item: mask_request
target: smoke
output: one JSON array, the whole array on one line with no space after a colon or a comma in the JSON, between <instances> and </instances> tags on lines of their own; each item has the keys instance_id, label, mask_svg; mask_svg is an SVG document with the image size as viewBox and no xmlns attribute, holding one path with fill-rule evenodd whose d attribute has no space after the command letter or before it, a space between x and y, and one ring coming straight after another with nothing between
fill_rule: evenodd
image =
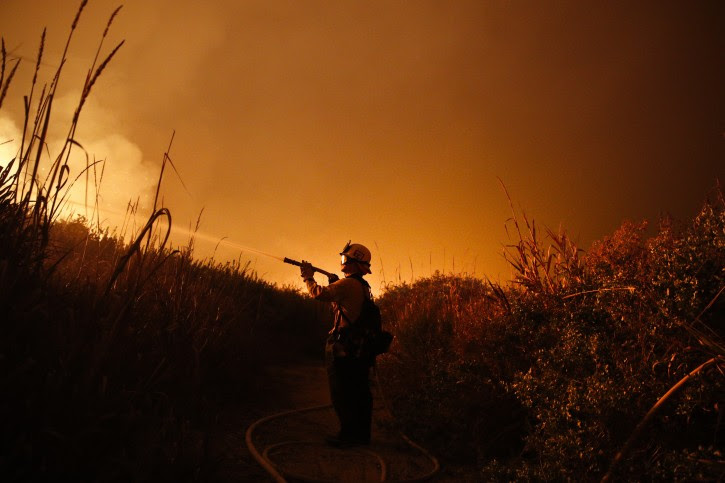
<instances>
[{"instance_id":1,"label":"smoke","mask_svg":"<svg viewBox=\"0 0 725 483\"><path fill-rule=\"evenodd\" d=\"M121 122L112 111L103 107L98 101L91 97L86 104L81 115L79 126L74 138L82 148L74 147L69 158L70 180L74 182L68 193L68 210L87 216L98 210L96 218L111 229L122 224L124 211L129 202L138 202L139 209L145 213L153 202L156 172L154 168L144 160L144 155L140 147L125 133ZM78 93L72 92L58 100L64 113L73 111L66 106L71 106L78 101ZM55 143L58 150L64 137L57 137Z\"/></svg>"},{"instance_id":2,"label":"smoke","mask_svg":"<svg viewBox=\"0 0 725 483\"><path fill-rule=\"evenodd\" d=\"M15 122L8 117L0 116L0 168L4 169L17 154L18 146L18 141L21 135L20 131Z\"/></svg>"},{"instance_id":3,"label":"smoke","mask_svg":"<svg viewBox=\"0 0 725 483\"><path fill-rule=\"evenodd\" d=\"M74 141L67 161L69 166L68 181L62 192L66 202L60 216L81 215L111 229L121 225L129 202L137 203L140 213L147 213L152 203L157 174L152 166L145 162L142 149L125 134L113 112L105 108L92 98L87 102L81 115L81 121L74 137ZM51 164L61 153L68 131L69 122L80 94L76 92L71 92L57 99L54 111L57 115L52 118L47 145L44 150L39 171L39 180L42 184L47 178ZM21 132L18 127L19 123L7 115L0 116L0 166L5 167L19 153Z\"/></svg>"},{"instance_id":4,"label":"smoke","mask_svg":"<svg viewBox=\"0 0 725 483\"><path fill-rule=\"evenodd\" d=\"M124 223L125 212L129 202L135 204L143 224L151 210L160 168L160 153L166 145L169 131L177 128L188 137L198 126L188 126L186 111L182 112L188 102L184 93L207 74L201 68L210 51L218 47L223 40L226 17L219 9L212 6L199 9L197 3L164 1L133 3L125 7L114 21L104 52L124 37L127 41L95 85L83 108L68 161L69 173L62 216L82 215L111 229ZM4 167L18 154L22 132L23 112L21 91L28 87L39 31L43 25L48 27L44 60L47 64L40 68L39 87L48 82L56 67L64 37L74 12L66 6L47 0L39 0L31 5L18 3L3 6L3 11L14 15L0 15L0 30L24 59L0 114L0 166ZM50 166L62 151L72 117L81 96L79 88L94 55L100 32L116 4L108 0L99 0L85 10L74 39L53 106L49 133L43 151L38 179L41 183L46 179ZM31 24L38 27L36 33L27 27ZM35 115L35 106L31 106L31 118ZM171 103L170 99L185 100Z\"/></svg>"}]
</instances>

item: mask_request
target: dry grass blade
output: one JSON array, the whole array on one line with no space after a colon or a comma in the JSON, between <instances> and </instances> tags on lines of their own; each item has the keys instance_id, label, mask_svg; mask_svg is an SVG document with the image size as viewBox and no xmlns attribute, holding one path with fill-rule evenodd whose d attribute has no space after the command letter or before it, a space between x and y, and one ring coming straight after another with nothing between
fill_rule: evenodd
<instances>
[{"instance_id":1,"label":"dry grass blade","mask_svg":"<svg viewBox=\"0 0 725 483\"><path fill-rule=\"evenodd\" d=\"M78 142L73 139L68 139L67 144L78 147L84 153L86 164L86 168L82 170L64 192L62 191L66 184L70 173L70 168L68 164L64 164L60 167L59 176L54 195L53 197L54 201L51 207L49 216L51 220L54 219L67 200L70 194L70 190L80 176L87 172L89 165L89 155L85 148Z\"/></svg>"},{"instance_id":2,"label":"dry grass blade","mask_svg":"<svg viewBox=\"0 0 725 483\"><path fill-rule=\"evenodd\" d=\"M588 294L599 293L611 291L628 291L631 293L635 292L636 288L632 286L625 287L619 287L603 288L583 291L567 295L562 297L562 300L568 299Z\"/></svg>"},{"instance_id":3,"label":"dry grass blade","mask_svg":"<svg viewBox=\"0 0 725 483\"><path fill-rule=\"evenodd\" d=\"M175 129L172 133L167 149L163 156L162 165L159 178L157 185L154 199L153 210L155 211L157 207L158 199L161 185L163 178L166 162L169 158L170 151L172 146L175 135Z\"/></svg>"},{"instance_id":4,"label":"dry grass blade","mask_svg":"<svg viewBox=\"0 0 725 483\"><path fill-rule=\"evenodd\" d=\"M103 35L104 38L107 34L113 21L123 6L119 5L113 12L110 17L108 21L105 29Z\"/></svg>"},{"instance_id":5,"label":"dry grass blade","mask_svg":"<svg viewBox=\"0 0 725 483\"><path fill-rule=\"evenodd\" d=\"M75 30L83 10L87 4L87 0L82 0L78 10L74 19L72 23L71 30Z\"/></svg>"},{"instance_id":6,"label":"dry grass blade","mask_svg":"<svg viewBox=\"0 0 725 483\"><path fill-rule=\"evenodd\" d=\"M711 358L689 373L668 390L652 407L641 421L637 425L628 439L622 448L616 455L611 463L607 472L601 481L604 482L611 481L614 471L625 455L629 453L643 429L665 402L666 402L692 378L705 369L714 364L720 364L725 362L723 358Z\"/></svg>"},{"instance_id":7,"label":"dry grass blade","mask_svg":"<svg viewBox=\"0 0 725 483\"><path fill-rule=\"evenodd\" d=\"M3 86L5 74L7 54L5 46L4 38L0 38L0 87Z\"/></svg>"},{"instance_id":8,"label":"dry grass blade","mask_svg":"<svg viewBox=\"0 0 725 483\"><path fill-rule=\"evenodd\" d=\"M498 283L494 284L487 278L487 283L492 290L494 295L504 306L507 313L511 313L511 307L507 296L505 292L502 287Z\"/></svg>"},{"instance_id":9,"label":"dry grass blade","mask_svg":"<svg viewBox=\"0 0 725 483\"><path fill-rule=\"evenodd\" d=\"M72 125L76 125L78 121L81 111L89 95L92 88L105 68L121 47L126 41L121 41L104 60L87 82L82 93L81 99L73 117Z\"/></svg>"},{"instance_id":10,"label":"dry grass blade","mask_svg":"<svg viewBox=\"0 0 725 483\"><path fill-rule=\"evenodd\" d=\"M517 217L514 209L512 200L507 189L505 185L501 179L497 177L498 180L507 198L512 214L511 220L513 221L515 226L517 230L519 240L523 240Z\"/></svg>"},{"instance_id":11,"label":"dry grass blade","mask_svg":"<svg viewBox=\"0 0 725 483\"><path fill-rule=\"evenodd\" d=\"M697 316L692 323L687 323L683 324L686 330L692 334L700 343L704 347L708 348L713 353L717 356L725 358L725 346L719 334L700 319L716 302L725 290L723 285L714 297L707 305ZM694 324L699 323L703 330L698 329Z\"/></svg>"},{"instance_id":12,"label":"dry grass blade","mask_svg":"<svg viewBox=\"0 0 725 483\"><path fill-rule=\"evenodd\" d=\"M25 142L28 138L28 129L30 118L30 111L32 103L32 92L30 97L24 97L24 105L25 111L19 158L18 175L23 171L30 161L30 158L34 143L39 138L38 131L41 124L41 120L48 105L49 100L46 96L47 85L43 85L38 103L38 107L32 127L32 131L29 138L27 147ZM20 177L18 176L16 188L22 199L26 189L27 176L23 178L21 186L20 181Z\"/></svg>"},{"instance_id":13,"label":"dry grass blade","mask_svg":"<svg viewBox=\"0 0 725 483\"><path fill-rule=\"evenodd\" d=\"M16 160L16 158L12 158L9 162L7 166L0 173L0 185L4 184L5 181L9 175L10 172Z\"/></svg>"},{"instance_id":14,"label":"dry grass blade","mask_svg":"<svg viewBox=\"0 0 725 483\"><path fill-rule=\"evenodd\" d=\"M33 79L31 85L31 92L30 96L32 100L32 95L33 89L37 81L37 77L38 73L41 63L44 50L46 35L46 29L44 28L41 35L41 39L34 72Z\"/></svg>"},{"instance_id":15,"label":"dry grass blade","mask_svg":"<svg viewBox=\"0 0 725 483\"><path fill-rule=\"evenodd\" d=\"M14 157L3 170L0 174L0 202L3 202L11 200L14 198L14 192L12 191L13 185L13 180L16 175L10 176L10 173L16 160Z\"/></svg>"},{"instance_id":16,"label":"dry grass blade","mask_svg":"<svg viewBox=\"0 0 725 483\"><path fill-rule=\"evenodd\" d=\"M175 165L169 155L168 157L167 155L167 159L172 168L176 174L182 186L188 195L191 196L191 194L185 184L179 172L175 166Z\"/></svg>"},{"instance_id":17,"label":"dry grass blade","mask_svg":"<svg viewBox=\"0 0 725 483\"><path fill-rule=\"evenodd\" d=\"M15 61L15 62L8 75L8 77L5 81L4 85L0 84L0 109L2 106L3 102L13 78L15 74L20 63L19 59ZM5 64L5 58L3 58L3 71Z\"/></svg>"},{"instance_id":18,"label":"dry grass blade","mask_svg":"<svg viewBox=\"0 0 725 483\"><path fill-rule=\"evenodd\" d=\"M24 97L24 118L20 149L20 163L18 167L18 172L20 172L25 164L27 157L23 155L30 117L30 111L37 81L37 77L42 60L45 45L46 29L44 28L41 35L41 39L37 57L35 69L29 95ZM45 88L44 87L41 93L41 102L45 92ZM41 117L36 117L35 128L37 129L38 120ZM34 138L35 129L32 137ZM30 146L27 150L30 151Z\"/></svg>"},{"instance_id":19,"label":"dry grass blade","mask_svg":"<svg viewBox=\"0 0 725 483\"><path fill-rule=\"evenodd\" d=\"M51 115L53 94L48 94L47 106L45 112L45 117L39 139L39 143L35 160L30 178L30 186L25 194L26 203L29 203L32 195L34 185L36 185L38 191L38 195L41 195L41 187L38 182L37 179L42 153L42 147L47 136Z\"/></svg>"},{"instance_id":20,"label":"dry grass blade","mask_svg":"<svg viewBox=\"0 0 725 483\"><path fill-rule=\"evenodd\" d=\"M144 238L148 235L149 239L151 232L156 221L163 216L167 217L168 223L167 231L161 246L165 246L170 235L171 227L171 216L169 210L165 208L161 208L152 215L144 227L129 248L127 252L119 261L109 281L105 291L106 296L109 294L117 279L124 270L133 255L140 253L140 246Z\"/></svg>"},{"instance_id":21,"label":"dry grass blade","mask_svg":"<svg viewBox=\"0 0 725 483\"><path fill-rule=\"evenodd\" d=\"M70 171L70 167L66 164L61 167L56 188L56 191L61 191L66 184L68 180Z\"/></svg>"},{"instance_id":22,"label":"dry grass blade","mask_svg":"<svg viewBox=\"0 0 725 483\"><path fill-rule=\"evenodd\" d=\"M51 92L54 93L57 88L59 79L63 68L67 59L67 56L71 42L79 20L88 0L81 0L81 2L72 23L61 58L60 62L53 79L51 83Z\"/></svg>"},{"instance_id":23,"label":"dry grass blade","mask_svg":"<svg viewBox=\"0 0 725 483\"><path fill-rule=\"evenodd\" d=\"M148 273L140 283L136 287L137 290L144 286L150 279L170 258L180 253L180 250L174 250L169 253L159 262L152 268L148 272Z\"/></svg>"},{"instance_id":24,"label":"dry grass blade","mask_svg":"<svg viewBox=\"0 0 725 483\"><path fill-rule=\"evenodd\" d=\"M95 55L90 70L93 71L103 46L103 42L107 35L113 21L117 14L121 10L122 6L118 6L111 15L104 30Z\"/></svg>"}]
</instances>

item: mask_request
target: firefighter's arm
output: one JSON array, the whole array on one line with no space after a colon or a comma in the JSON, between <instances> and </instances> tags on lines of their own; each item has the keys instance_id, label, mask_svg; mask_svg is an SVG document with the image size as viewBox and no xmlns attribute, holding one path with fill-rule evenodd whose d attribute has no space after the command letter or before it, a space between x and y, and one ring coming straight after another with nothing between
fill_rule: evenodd
<instances>
[{"instance_id":1,"label":"firefighter's arm","mask_svg":"<svg viewBox=\"0 0 725 483\"><path fill-rule=\"evenodd\" d=\"M337 276L333 274L328 278L330 285L324 287L317 284L314 278L314 270L309 262L302 261L300 265L300 272L310 294L316 299L327 302L339 302L342 294L335 282L339 280Z\"/></svg>"},{"instance_id":2,"label":"firefighter's arm","mask_svg":"<svg viewBox=\"0 0 725 483\"><path fill-rule=\"evenodd\" d=\"M314 279L315 268L310 263L303 260L300 264L300 270L302 278L306 282L311 279ZM339 278L336 274L332 273L328 273L328 284L331 284L339 280ZM326 271L322 273L327 273Z\"/></svg>"},{"instance_id":3,"label":"firefighter's arm","mask_svg":"<svg viewBox=\"0 0 725 483\"><path fill-rule=\"evenodd\" d=\"M306 261L302 260L300 264L300 270L301 276L306 283L311 280L314 281L314 269L311 263Z\"/></svg>"}]
</instances>

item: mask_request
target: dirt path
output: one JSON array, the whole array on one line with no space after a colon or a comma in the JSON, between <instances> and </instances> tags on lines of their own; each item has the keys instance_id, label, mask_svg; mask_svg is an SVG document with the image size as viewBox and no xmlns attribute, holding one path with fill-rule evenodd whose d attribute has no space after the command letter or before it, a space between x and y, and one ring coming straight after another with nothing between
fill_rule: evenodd
<instances>
[{"instance_id":1,"label":"dirt path","mask_svg":"<svg viewBox=\"0 0 725 483\"><path fill-rule=\"evenodd\" d=\"M272 481L268 473L261 467L248 450L245 441L245 433L248 427L257 420L271 414L300 407L307 407L329 403L326 382L326 374L322 362L305 361L292 364L272 365L265 367L258 394L250 395L248 405L231 408L220 415L220 421L213 437L212 458L217 466L210 472L218 476L219 481L238 481L261 482Z\"/></svg>"},{"instance_id":2,"label":"dirt path","mask_svg":"<svg viewBox=\"0 0 725 483\"><path fill-rule=\"evenodd\" d=\"M324 445L324 436L336 432L337 421L332 409L326 408L298 413L294 412L262 423L255 428L253 441L260 454L267 447L269 458L287 474L300 475L313 479L339 481L380 481L381 470L385 468L388 480L407 480L424 475L432 469L432 461L402 439L392 428L390 420L386 418L379 397L375 399L373 441L370 447L357 450L338 450ZM291 410L329 405L326 374L322 363L308 362L304 363L269 366L265 369L264 383L258 398L249 398L259 401L269 401L224 417L229 426L219 436L215 453L220 453L218 473L221 481L272 481L271 477L252 456L245 443L245 432L250 425L262 418Z\"/></svg>"}]
</instances>

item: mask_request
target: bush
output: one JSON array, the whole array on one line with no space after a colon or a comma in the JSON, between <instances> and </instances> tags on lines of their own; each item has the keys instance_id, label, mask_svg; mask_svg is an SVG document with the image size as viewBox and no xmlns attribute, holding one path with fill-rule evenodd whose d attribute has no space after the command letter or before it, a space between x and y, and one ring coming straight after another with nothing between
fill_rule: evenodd
<instances>
[{"instance_id":1,"label":"bush","mask_svg":"<svg viewBox=\"0 0 725 483\"><path fill-rule=\"evenodd\" d=\"M724 459L712 444L721 438L718 421L724 382L720 372L725 364L722 337L723 300L719 296L725 285L725 212L719 191L714 202L707 202L692 222L679 228L670 220L664 219L656 236L645 238L646 224L625 222L612 236L594 244L584 257L564 234L548 232L552 244L544 250L533 225L526 220L523 232L515 219L519 241L510 247L508 257L518 274L512 284L502 287L463 277L439 275L413 284L389 288L380 300L396 338L393 353L381 359L381 371L401 422L408 431L421 438L449 462L475 466L482 478L539 480L601 478L645 414L673 385L706 360L715 356L716 364L689 381L671 404L662 407L645 429L646 438L640 438L634 453L615 469L628 479L655 476L662 479L716 477Z\"/></svg>"},{"instance_id":2,"label":"bush","mask_svg":"<svg viewBox=\"0 0 725 483\"><path fill-rule=\"evenodd\" d=\"M108 292L109 278L129 246L88 230L78 221L54 224L44 260L46 268L30 273L15 264L18 260L3 258L1 266L15 266L12 277L0 278L0 310L4 314L0 364L5 378L4 392L13 396L0 403L0 426L3 431L1 469L13 478L57 477L66 476L84 479L173 479L210 470L206 445L222 407L260 397L256 390L261 366L269 360L289 360L306 356L313 345L321 346L322 336L314 302L291 290L281 290L261 280L240 265L195 261L189 252L173 256L159 248L138 255ZM290 333L289 338L279 338L278 333Z\"/></svg>"},{"instance_id":3,"label":"bush","mask_svg":"<svg viewBox=\"0 0 725 483\"><path fill-rule=\"evenodd\" d=\"M0 368L4 396L0 401L0 473L9 480L154 480L209 479L215 469L208 443L222 407L260 396L255 390L261 367L269 358L288 359L301 356L322 340L315 303L293 290L279 288L261 280L246 266L193 259L193 245L172 251L159 227L159 220L172 224L169 209L157 209L131 243L87 227L84 219L57 221L71 178L68 155L81 145L73 138L86 98L122 42L97 65L92 64L65 140L42 180L40 162L44 158L51 108L68 50L64 52L52 81L42 89L35 88L46 39L43 33L32 84L24 100L26 117L20 150L13 160L4 160L0 176L0 311L3 336L0 340ZM10 64L3 44L0 62L0 107L20 61ZM68 45L85 5L83 0L72 24ZM118 8L112 15L103 35L104 39Z\"/></svg>"}]
</instances>

